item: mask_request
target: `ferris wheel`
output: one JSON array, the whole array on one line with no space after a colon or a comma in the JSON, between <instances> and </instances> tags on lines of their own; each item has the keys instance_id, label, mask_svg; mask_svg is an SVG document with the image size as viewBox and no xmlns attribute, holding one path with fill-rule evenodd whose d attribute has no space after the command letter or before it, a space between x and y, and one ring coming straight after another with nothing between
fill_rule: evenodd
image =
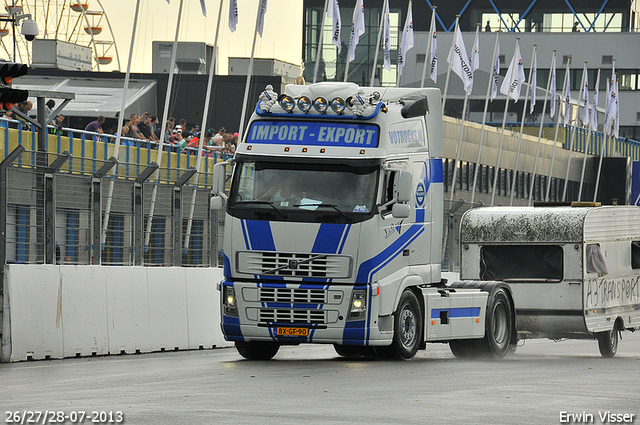
<instances>
[{"instance_id":1,"label":"ferris wheel","mask_svg":"<svg viewBox=\"0 0 640 425\"><path fill-rule=\"evenodd\" d=\"M91 70L120 70L120 61L114 35L109 20L100 0L85 0L4 0L4 11L0 11L0 18L8 19L28 14L36 21L39 31L38 39L51 39L90 48L92 52ZM12 29L13 22L0 22L0 57L5 55L12 60L23 63L31 64L32 60L30 43L21 33L19 25Z\"/></svg>"}]
</instances>

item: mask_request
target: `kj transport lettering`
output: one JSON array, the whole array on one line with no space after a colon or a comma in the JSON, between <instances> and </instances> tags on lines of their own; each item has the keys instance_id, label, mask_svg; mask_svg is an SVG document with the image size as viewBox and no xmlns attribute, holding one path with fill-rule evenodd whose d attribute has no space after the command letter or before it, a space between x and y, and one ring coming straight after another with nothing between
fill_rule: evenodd
<instances>
[{"instance_id":1,"label":"kj transport lettering","mask_svg":"<svg viewBox=\"0 0 640 425\"><path fill-rule=\"evenodd\" d=\"M338 125L340 124L328 125L315 123L295 124L285 124L263 123L255 122L251 129L248 142L259 143L281 143L302 142L306 144L333 144L341 146L352 145L377 146L377 142L378 128L374 127L363 128L356 125Z\"/></svg>"}]
</instances>

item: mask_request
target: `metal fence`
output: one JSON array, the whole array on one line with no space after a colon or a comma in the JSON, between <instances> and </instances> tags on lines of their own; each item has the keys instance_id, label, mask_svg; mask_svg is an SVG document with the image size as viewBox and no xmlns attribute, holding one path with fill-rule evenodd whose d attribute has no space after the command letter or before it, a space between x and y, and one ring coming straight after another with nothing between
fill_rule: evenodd
<instances>
[{"instance_id":1,"label":"metal fence","mask_svg":"<svg viewBox=\"0 0 640 425\"><path fill-rule=\"evenodd\" d=\"M0 249L6 263L41 264L98 264L118 266L142 265L149 266L217 266L219 241L218 220L217 213L209 209L211 173L195 173L195 168L160 168L153 162L147 165L118 162L113 158L107 161L97 159L73 158L68 151L59 154L29 151L20 144L6 156L0 165L0 207L6 216Z\"/></svg>"}]
</instances>

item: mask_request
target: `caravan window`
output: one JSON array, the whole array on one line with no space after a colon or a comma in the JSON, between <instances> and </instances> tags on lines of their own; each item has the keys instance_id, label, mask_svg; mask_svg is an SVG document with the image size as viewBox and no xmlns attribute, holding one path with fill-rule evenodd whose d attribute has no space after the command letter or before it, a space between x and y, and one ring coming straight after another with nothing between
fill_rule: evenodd
<instances>
[{"instance_id":1,"label":"caravan window","mask_svg":"<svg viewBox=\"0 0 640 425\"><path fill-rule=\"evenodd\" d=\"M563 247L556 245L486 245L481 248L480 280L525 281L558 282L563 279Z\"/></svg>"},{"instance_id":2,"label":"caravan window","mask_svg":"<svg viewBox=\"0 0 640 425\"><path fill-rule=\"evenodd\" d=\"M632 268L635 269L640 269L640 241L633 241L631 244L631 260Z\"/></svg>"}]
</instances>

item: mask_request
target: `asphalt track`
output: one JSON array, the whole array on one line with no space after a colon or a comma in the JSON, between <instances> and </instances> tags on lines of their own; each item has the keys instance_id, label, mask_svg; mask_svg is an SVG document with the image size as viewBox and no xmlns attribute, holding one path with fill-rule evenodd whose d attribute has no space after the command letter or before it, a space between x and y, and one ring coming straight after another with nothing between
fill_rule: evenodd
<instances>
[{"instance_id":1,"label":"asphalt track","mask_svg":"<svg viewBox=\"0 0 640 425\"><path fill-rule=\"evenodd\" d=\"M0 402L4 423L34 423L37 412L41 412L38 423L61 423L50 414L43 420L46 411L73 417L75 423L177 424L507 424L615 423L599 417L607 412L617 415L609 418L624 420L624 414L633 423L640 424L640 334L625 332L616 357L607 359L600 356L596 341L566 341L532 340L518 348L515 354L500 361L454 359L447 345L431 344L412 361L346 360L338 357L331 346L308 345L282 348L272 361L245 361L232 348L29 362L0 365ZM83 422L78 421L82 412L86 412Z\"/></svg>"}]
</instances>

